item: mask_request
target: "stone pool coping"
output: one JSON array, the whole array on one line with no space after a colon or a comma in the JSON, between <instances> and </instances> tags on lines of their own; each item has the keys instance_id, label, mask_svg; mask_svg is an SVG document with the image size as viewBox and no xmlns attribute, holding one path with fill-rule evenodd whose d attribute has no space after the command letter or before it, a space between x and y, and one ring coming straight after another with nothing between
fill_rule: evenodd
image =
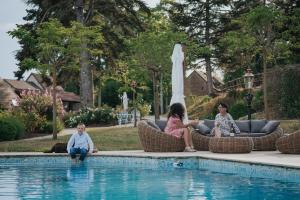
<instances>
[{"instance_id":1,"label":"stone pool coping","mask_svg":"<svg viewBox=\"0 0 300 200\"><path fill-rule=\"evenodd\" d=\"M141 150L129 150L127 151L101 151L92 155L95 156L102 156L125 157L150 158L155 158L159 159L164 158L199 158L215 160L219 160L244 163L253 164L272 166L289 168L298 169L300 170L300 155L286 154L282 154L277 151L254 151L250 153L246 154L227 154L213 153L206 151L200 151L191 153L189 152L173 152L163 153L149 152L145 152ZM35 152L0 152L0 158L15 157L30 157L53 156L63 156L67 157L68 155L64 153L62 154L49 153Z\"/></svg>"}]
</instances>

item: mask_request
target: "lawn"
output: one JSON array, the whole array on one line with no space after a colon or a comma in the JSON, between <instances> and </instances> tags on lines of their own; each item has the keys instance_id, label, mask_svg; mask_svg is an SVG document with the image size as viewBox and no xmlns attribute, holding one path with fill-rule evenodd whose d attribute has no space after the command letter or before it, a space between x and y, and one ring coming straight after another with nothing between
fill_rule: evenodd
<instances>
[{"instance_id":1,"label":"lawn","mask_svg":"<svg viewBox=\"0 0 300 200\"><path fill-rule=\"evenodd\" d=\"M102 130L97 128L87 129L87 131L91 137L94 143L96 148L101 151L124 150L135 150L142 149L137 132L137 128L129 128L114 128ZM4 142L0 142L0 152L42 152L50 149L55 143L60 142L67 142L70 136L58 136L57 140L48 139L30 140L24 140Z\"/></svg>"}]
</instances>

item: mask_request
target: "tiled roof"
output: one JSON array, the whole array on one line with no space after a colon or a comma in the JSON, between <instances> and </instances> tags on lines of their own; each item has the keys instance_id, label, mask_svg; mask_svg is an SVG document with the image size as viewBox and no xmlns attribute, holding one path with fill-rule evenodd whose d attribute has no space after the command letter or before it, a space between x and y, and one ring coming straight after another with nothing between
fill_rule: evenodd
<instances>
[{"instance_id":1,"label":"tiled roof","mask_svg":"<svg viewBox=\"0 0 300 200\"><path fill-rule=\"evenodd\" d=\"M57 97L61 98L62 101L76 102L80 102L80 98L79 96L72 92L70 92L60 91L59 93L58 91Z\"/></svg>"},{"instance_id":2,"label":"tiled roof","mask_svg":"<svg viewBox=\"0 0 300 200\"><path fill-rule=\"evenodd\" d=\"M7 83L2 80L4 79L0 79L0 104L5 107L8 108L9 108L10 104L11 104L11 100L14 98L18 98L18 96L11 87L11 86L7 84Z\"/></svg>"},{"instance_id":3,"label":"tiled roof","mask_svg":"<svg viewBox=\"0 0 300 200\"><path fill-rule=\"evenodd\" d=\"M39 90L39 88L34 87L34 86L27 82L22 80L18 80L4 79L5 82L9 84L12 88L19 90Z\"/></svg>"}]
</instances>

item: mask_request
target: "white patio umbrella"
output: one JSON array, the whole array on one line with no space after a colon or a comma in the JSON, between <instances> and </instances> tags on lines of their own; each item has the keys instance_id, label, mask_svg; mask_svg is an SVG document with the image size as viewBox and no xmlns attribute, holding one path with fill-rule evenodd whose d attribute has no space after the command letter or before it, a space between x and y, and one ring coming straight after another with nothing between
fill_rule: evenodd
<instances>
[{"instance_id":1,"label":"white patio umbrella","mask_svg":"<svg viewBox=\"0 0 300 200\"><path fill-rule=\"evenodd\" d=\"M129 110L128 109L128 100L127 93L125 92L123 92L122 100L124 112L125 111Z\"/></svg>"},{"instance_id":2,"label":"white patio umbrella","mask_svg":"<svg viewBox=\"0 0 300 200\"><path fill-rule=\"evenodd\" d=\"M188 117L187 115L185 102L184 97L185 99L184 92L184 80L183 69L184 53L180 44L176 44L174 48L173 53L171 59L173 64L172 67L172 97L170 102L170 106L175 103L180 103L184 106L185 110L185 116L183 120L184 124L188 122Z\"/></svg>"}]
</instances>

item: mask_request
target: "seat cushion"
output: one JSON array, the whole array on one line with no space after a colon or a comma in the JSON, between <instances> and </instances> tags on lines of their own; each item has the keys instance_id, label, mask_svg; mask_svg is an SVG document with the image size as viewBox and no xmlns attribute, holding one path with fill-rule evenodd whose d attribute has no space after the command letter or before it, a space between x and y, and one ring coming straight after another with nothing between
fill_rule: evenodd
<instances>
[{"instance_id":1,"label":"seat cushion","mask_svg":"<svg viewBox=\"0 0 300 200\"><path fill-rule=\"evenodd\" d=\"M148 125L149 125L154 128L160 131L161 130L159 126L153 121L151 120L149 120L147 121Z\"/></svg>"},{"instance_id":2,"label":"seat cushion","mask_svg":"<svg viewBox=\"0 0 300 200\"><path fill-rule=\"evenodd\" d=\"M241 132L241 133L234 135L237 137L251 137L250 133Z\"/></svg>"},{"instance_id":3,"label":"seat cushion","mask_svg":"<svg viewBox=\"0 0 300 200\"><path fill-rule=\"evenodd\" d=\"M195 130L200 133L203 134L210 134L211 129L209 127L202 123L199 123L199 124L195 126Z\"/></svg>"},{"instance_id":4,"label":"seat cushion","mask_svg":"<svg viewBox=\"0 0 300 200\"><path fill-rule=\"evenodd\" d=\"M156 124L160 129L161 131L165 131L164 130L167 124L167 120L158 120L157 119Z\"/></svg>"},{"instance_id":5,"label":"seat cushion","mask_svg":"<svg viewBox=\"0 0 300 200\"><path fill-rule=\"evenodd\" d=\"M235 122L238 127L239 128L241 132L247 133L250 132L249 120L236 120Z\"/></svg>"},{"instance_id":6,"label":"seat cushion","mask_svg":"<svg viewBox=\"0 0 300 200\"><path fill-rule=\"evenodd\" d=\"M263 127L266 125L267 121L268 120L251 120L251 132L254 133L261 133Z\"/></svg>"},{"instance_id":7,"label":"seat cushion","mask_svg":"<svg viewBox=\"0 0 300 200\"><path fill-rule=\"evenodd\" d=\"M206 125L210 130L214 128L214 126L215 120L213 120L205 119L204 121L204 125Z\"/></svg>"},{"instance_id":8,"label":"seat cushion","mask_svg":"<svg viewBox=\"0 0 300 200\"><path fill-rule=\"evenodd\" d=\"M252 133L251 131L250 137L259 137L268 135L268 133L258 132L260 133L255 132L257 133Z\"/></svg>"},{"instance_id":9,"label":"seat cushion","mask_svg":"<svg viewBox=\"0 0 300 200\"><path fill-rule=\"evenodd\" d=\"M280 123L279 121L271 120L272 121L268 121L262 129L261 132L266 133L271 133L276 130L276 129L279 125Z\"/></svg>"}]
</instances>

